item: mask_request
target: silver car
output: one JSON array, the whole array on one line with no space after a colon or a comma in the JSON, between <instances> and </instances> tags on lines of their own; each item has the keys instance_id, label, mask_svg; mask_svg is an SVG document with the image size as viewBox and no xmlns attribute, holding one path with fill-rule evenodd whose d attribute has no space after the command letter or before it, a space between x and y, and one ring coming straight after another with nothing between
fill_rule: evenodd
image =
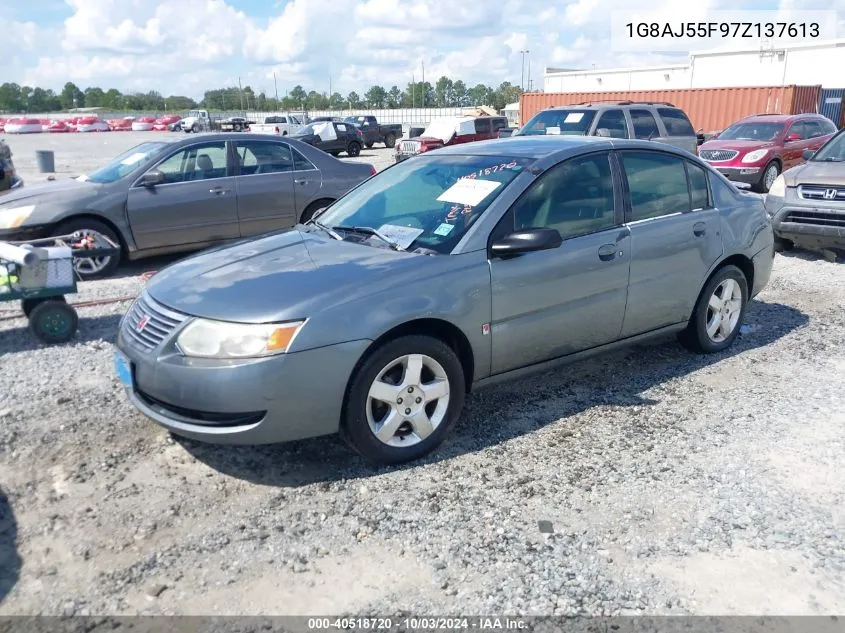
<instances>
[{"instance_id":1,"label":"silver car","mask_svg":"<svg viewBox=\"0 0 845 633\"><path fill-rule=\"evenodd\" d=\"M509 138L449 147L394 165L359 186L302 226L188 258L158 273L121 321L117 342L116 370L132 403L147 416L177 434L204 441L235 444L273 443L340 432L362 455L381 464L418 459L439 445L459 418L468 390L651 337L676 333L691 350L708 353L726 350L738 335L748 301L768 283L774 255L772 230L759 195L745 194L695 156L672 147L639 141L546 136Z\"/></svg>"},{"instance_id":2,"label":"silver car","mask_svg":"<svg viewBox=\"0 0 845 633\"><path fill-rule=\"evenodd\" d=\"M121 248L122 256L132 260L157 255L198 250L210 245L294 226L375 173L373 165L345 163L303 143L250 134L224 133L142 143L122 154L98 170L78 178L23 187L0 196L0 240L12 241L77 233L93 236L98 243L104 237ZM107 276L119 265L120 256L76 259L77 272L82 279Z\"/></svg>"}]
</instances>

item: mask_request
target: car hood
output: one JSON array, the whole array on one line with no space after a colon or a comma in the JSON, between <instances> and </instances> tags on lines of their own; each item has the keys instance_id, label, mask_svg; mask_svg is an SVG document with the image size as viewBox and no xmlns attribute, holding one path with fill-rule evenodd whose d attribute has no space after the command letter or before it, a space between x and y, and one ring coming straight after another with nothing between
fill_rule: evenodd
<instances>
[{"instance_id":1,"label":"car hood","mask_svg":"<svg viewBox=\"0 0 845 633\"><path fill-rule=\"evenodd\" d=\"M2 197L0 204L7 206L21 204L29 204L39 201L47 200L52 201L73 200L85 198L96 194L102 188L99 184L69 178L65 179L32 185L26 185L18 189L12 190Z\"/></svg>"},{"instance_id":2,"label":"car hood","mask_svg":"<svg viewBox=\"0 0 845 633\"><path fill-rule=\"evenodd\" d=\"M712 139L705 142L699 146L699 151L708 150L736 150L743 154L751 151L775 146L775 143L770 141L731 140Z\"/></svg>"},{"instance_id":3,"label":"car hood","mask_svg":"<svg viewBox=\"0 0 845 633\"><path fill-rule=\"evenodd\" d=\"M303 318L391 286L412 283L442 268L443 257L434 257L333 240L318 234L312 234L293 228L269 236L213 249L173 264L153 277L146 289L153 299L174 310L195 316L227 321L250 323L272 322Z\"/></svg>"},{"instance_id":4,"label":"car hood","mask_svg":"<svg viewBox=\"0 0 845 633\"><path fill-rule=\"evenodd\" d=\"M828 185L841 186L845 185L845 162L808 161L785 172L784 176L787 186L797 186L798 184L817 185Z\"/></svg>"}]
</instances>

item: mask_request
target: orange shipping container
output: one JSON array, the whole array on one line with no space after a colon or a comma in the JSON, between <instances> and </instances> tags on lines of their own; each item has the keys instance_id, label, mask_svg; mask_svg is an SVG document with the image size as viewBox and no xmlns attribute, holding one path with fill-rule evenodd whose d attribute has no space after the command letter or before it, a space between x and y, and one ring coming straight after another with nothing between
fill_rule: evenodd
<instances>
[{"instance_id":1,"label":"orange shipping container","mask_svg":"<svg viewBox=\"0 0 845 633\"><path fill-rule=\"evenodd\" d=\"M668 102L684 110L696 130L708 132L721 130L742 117L763 113L796 114L800 113L817 112L822 86L791 86L677 89L642 91L559 93L523 93L520 99L520 118L522 126L538 111L552 106L573 105L586 102L615 101L637 101Z\"/></svg>"}]
</instances>

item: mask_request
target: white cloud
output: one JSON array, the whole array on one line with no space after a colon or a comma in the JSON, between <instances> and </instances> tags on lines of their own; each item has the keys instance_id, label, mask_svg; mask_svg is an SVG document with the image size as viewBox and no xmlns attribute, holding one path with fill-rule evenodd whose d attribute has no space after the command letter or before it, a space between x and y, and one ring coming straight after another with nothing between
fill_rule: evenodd
<instances>
[{"instance_id":1,"label":"white cloud","mask_svg":"<svg viewBox=\"0 0 845 633\"><path fill-rule=\"evenodd\" d=\"M660 63L679 58L645 52L614 54L610 46L610 15L617 10L636 10L655 20L697 20L713 9L761 8L759 0L705 0L696 4L664 0L645 5L639 0L507 0L484 4L436 0L251 0L261 13L246 8L250 0L240 0L237 9L227 0L65 0L70 14L58 27L23 21L14 22L7 34L7 44L14 53L3 79L58 89L68 80L80 85L201 96L204 90L242 82L272 94L275 71L280 94L297 84L323 92L327 90L364 93L372 84L405 87L412 77L419 80L424 63L426 79L433 83L443 74L472 85L480 82L496 86L504 81L519 84L522 65L521 50L530 50L531 75L535 86L541 85L544 65L587 68ZM798 10L836 8L845 21L845 0L770 0L770 9Z\"/></svg>"}]
</instances>

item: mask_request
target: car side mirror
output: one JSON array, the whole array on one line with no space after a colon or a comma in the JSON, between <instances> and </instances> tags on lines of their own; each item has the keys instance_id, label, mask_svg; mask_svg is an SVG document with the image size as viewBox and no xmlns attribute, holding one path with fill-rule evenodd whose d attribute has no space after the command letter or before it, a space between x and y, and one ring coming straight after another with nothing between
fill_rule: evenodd
<instances>
[{"instance_id":1,"label":"car side mirror","mask_svg":"<svg viewBox=\"0 0 845 633\"><path fill-rule=\"evenodd\" d=\"M532 252L558 248L562 243L561 235L556 229L548 228L532 228L513 232L499 239L491 245L492 256L505 258Z\"/></svg>"},{"instance_id":2,"label":"car side mirror","mask_svg":"<svg viewBox=\"0 0 845 633\"><path fill-rule=\"evenodd\" d=\"M163 183L165 178L162 172L154 169L149 171L142 176L141 183L144 187L149 187L151 188Z\"/></svg>"},{"instance_id":3,"label":"car side mirror","mask_svg":"<svg viewBox=\"0 0 845 633\"><path fill-rule=\"evenodd\" d=\"M786 136L785 141L787 142L792 142L802 140L800 134L796 133L792 133Z\"/></svg>"},{"instance_id":4,"label":"car side mirror","mask_svg":"<svg viewBox=\"0 0 845 633\"><path fill-rule=\"evenodd\" d=\"M802 154L804 160L810 160L814 156L815 152L811 150L804 150Z\"/></svg>"}]
</instances>

